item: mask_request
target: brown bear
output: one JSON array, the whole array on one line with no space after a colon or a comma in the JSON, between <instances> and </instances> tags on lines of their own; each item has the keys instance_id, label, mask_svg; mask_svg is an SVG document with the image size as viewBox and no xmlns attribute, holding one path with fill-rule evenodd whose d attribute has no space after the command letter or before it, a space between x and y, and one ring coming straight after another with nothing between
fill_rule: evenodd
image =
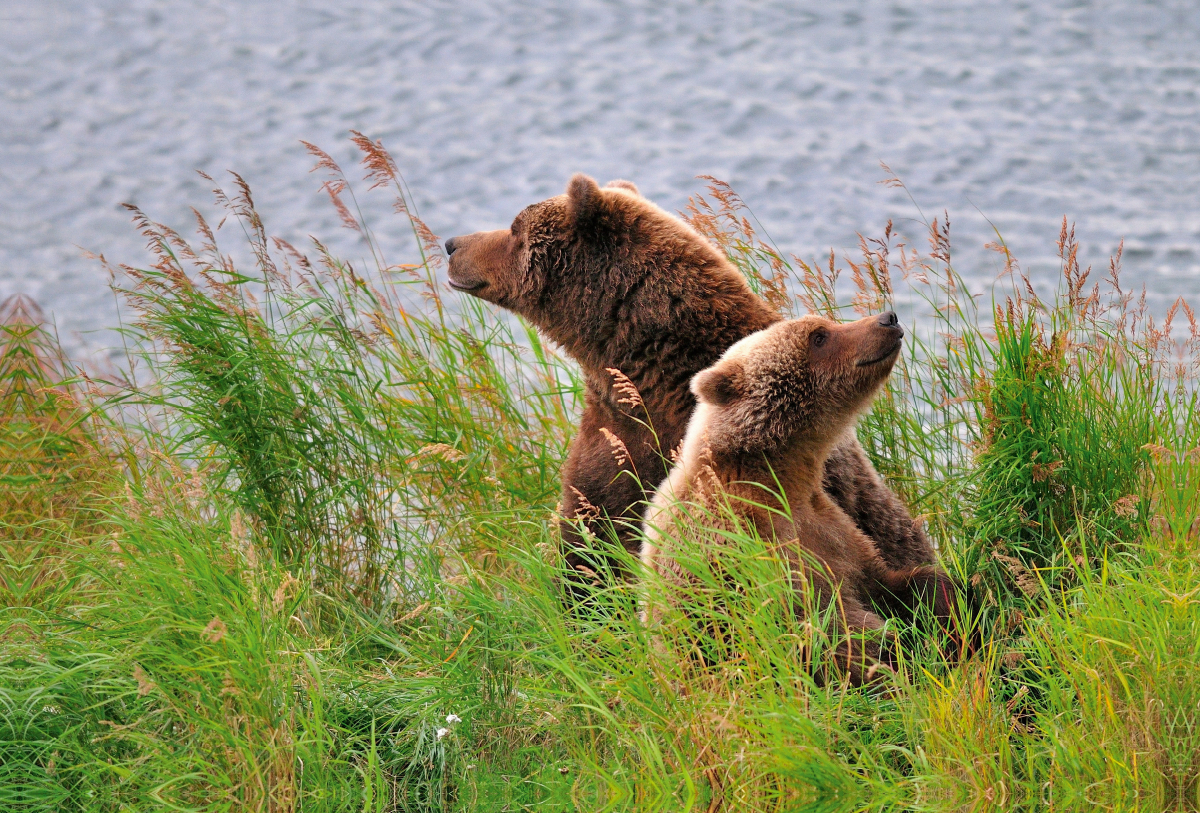
<instances>
[{"instance_id":1,"label":"brown bear","mask_svg":"<svg viewBox=\"0 0 1200 813\"><path fill-rule=\"evenodd\" d=\"M844 635L837 657L854 683L862 683L879 657L879 639L857 634L882 631L884 624L879 612L924 602L943 623L951 618L953 586L943 572L932 565L893 567L821 485L827 458L883 384L899 355L904 334L892 312L842 325L814 315L774 324L733 344L715 365L695 375L690 388L699 400L686 431L679 460L647 508L642 563L680 587L695 581L672 556L674 546L707 542L711 557L730 544L730 527L754 528L762 539L783 552L798 587L810 584L818 607L828 607L835 597Z\"/></svg>"},{"instance_id":2,"label":"brown bear","mask_svg":"<svg viewBox=\"0 0 1200 813\"><path fill-rule=\"evenodd\" d=\"M563 469L562 515L569 520L583 518L596 538L617 538L633 556L640 550L640 526L645 502L669 472L669 454L679 445L696 402L688 383L738 340L779 321L781 317L753 292L740 272L709 242L687 224L641 196L632 182L614 181L604 188L580 173L572 178L565 194L527 206L508 228L456 237L447 241L450 286L522 315L581 365L586 390L583 416ZM825 466L824 487L895 568L933 563L935 551L920 527L875 471L850 429L831 451ZM571 521L561 524L568 565L587 574L615 564L592 552Z\"/></svg>"}]
</instances>

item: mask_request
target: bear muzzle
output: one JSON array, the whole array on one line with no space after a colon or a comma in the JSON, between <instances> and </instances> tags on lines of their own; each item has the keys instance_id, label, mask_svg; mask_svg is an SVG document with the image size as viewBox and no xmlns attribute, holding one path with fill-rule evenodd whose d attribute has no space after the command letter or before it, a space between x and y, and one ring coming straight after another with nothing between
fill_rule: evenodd
<instances>
[{"instance_id":1,"label":"bear muzzle","mask_svg":"<svg viewBox=\"0 0 1200 813\"><path fill-rule=\"evenodd\" d=\"M451 276L448 275L448 283L450 287L461 292L474 293L479 291L486 287L488 283L484 281L461 282L457 281Z\"/></svg>"},{"instance_id":2,"label":"bear muzzle","mask_svg":"<svg viewBox=\"0 0 1200 813\"><path fill-rule=\"evenodd\" d=\"M902 343L901 339L897 339L888 349L875 357L858 361L856 366L863 367L876 365L895 358L899 353Z\"/></svg>"},{"instance_id":3,"label":"bear muzzle","mask_svg":"<svg viewBox=\"0 0 1200 813\"><path fill-rule=\"evenodd\" d=\"M859 360L856 365L860 367L870 366L892 360L899 354L905 333L899 322L897 315L893 311L888 311L877 317L871 331L876 336L878 351L867 358Z\"/></svg>"},{"instance_id":4,"label":"bear muzzle","mask_svg":"<svg viewBox=\"0 0 1200 813\"><path fill-rule=\"evenodd\" d=\"M455 290L468 293L475 293L488 286L488 281L479 278L470 272L472 263L465 260L461 252L456 258L455 253L462 250L466 241L463 236L449 238L444 245L448 259L448 284Z\"/></svg>"}]
</instances>

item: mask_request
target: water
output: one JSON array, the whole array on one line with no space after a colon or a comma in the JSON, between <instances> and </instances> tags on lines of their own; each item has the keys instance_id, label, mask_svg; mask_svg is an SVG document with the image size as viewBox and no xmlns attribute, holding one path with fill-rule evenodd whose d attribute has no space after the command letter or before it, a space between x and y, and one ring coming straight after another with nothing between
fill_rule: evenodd
<instances>
[{"instance_id":1,"label":"water","mask_svg":"<svg viewBox=\"0 0 1200 813\"><path fill-rule=\"evenodd\" d=\"M629 3L582 0L561 4L457 2L272 3L165 0L0 0L0 296L27 292L53 315L71 352L103 355L117 343L115 306L102 268L81 256L79 245L121 262L144 262L142 243L119 204L133 201L156 218L190 232L189 206L207 204L209 184L192 171L238 169L250 182L270 230L296 242L316 233L353 260L364 252L331 212L299 139L315 141L349 164L354 154L345 137L352 127L382 139L398 160L426 220L442 236L506 225L523 205L561 191L573 171L631 179L667 209L680 209L706 173L732 182L782 249L808 256L851 248L860 230L876 234L889 217L909 236L919 237L916 209L903 193L880 185L883 159L903 177L927 216L951 210L957 266L980 291L993 279L998 264L982 247L995 223L1025 267L1040 279L1053 279L1055 240L1063 214L1077 222L1085 262L1100 264L1124 237L1126 283L1145 283L1159 312L1179 294L1200 300L1200 219L1194 190L1200 180L1200 8L1189 3L850 2L833 11L818 3ZM383 243L398 246L407 234L381 199L373 211Z\"/></svg>"}]
</instances>

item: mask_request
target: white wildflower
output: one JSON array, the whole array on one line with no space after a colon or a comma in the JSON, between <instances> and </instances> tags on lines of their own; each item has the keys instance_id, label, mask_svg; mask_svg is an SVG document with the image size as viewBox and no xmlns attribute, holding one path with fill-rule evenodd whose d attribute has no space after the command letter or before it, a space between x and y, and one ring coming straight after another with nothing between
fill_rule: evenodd
<instances>
[{"instance_id":1,"label":"white wildflower","mask_svg":"<svg viewBox=\"0 0 1200 813\"><path fill-rule=\"evenodd\" d=\"M450 728L439 728L436 732L436 736L439 741L449 734L450 734Z\"/></svg>"},{"instance_id":2,"label":"white wildflower","mask_svg":"<svg viewBox=\"0 0 1200 813\"><path fill-rule=\"evenodd\" d=\"M458 715L452 713L447 715L445 719L448 724L458 723L462 721Z\"/></svg>"}]
</instances>

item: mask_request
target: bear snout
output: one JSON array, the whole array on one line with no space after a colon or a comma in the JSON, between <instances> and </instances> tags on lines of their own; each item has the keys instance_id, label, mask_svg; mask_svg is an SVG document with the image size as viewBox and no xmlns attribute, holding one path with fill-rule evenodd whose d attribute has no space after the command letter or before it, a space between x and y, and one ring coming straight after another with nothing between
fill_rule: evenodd
<instances>
[{"instance_id":1,"label":"bear snout","mask_svg":"<svg viewBox=\"0 0 1200 813\"><path fill-rule=\"evenodd\" d=\"M488 288L492 280L489 269L495 263L490 261L487 250L489 246L485 236L478 234L461 235L448 239L445 244L448 261L447 274L449 286L455 290L477 296L483 297L483 291Z\"/></svg>"},{"instance_id":2,"label":"bear snout","mask_svg":"<svg viewBox=\"0 0 1200 813\"><path fill-rule=\"evenodd\" d=\"M877 322L880 326L894 330L898 334L896 338L902 338L904 335L904 329L900 326L898 317L894 311L889 311L881 314L877 318Z\"/></svg>"}]
</instances>

